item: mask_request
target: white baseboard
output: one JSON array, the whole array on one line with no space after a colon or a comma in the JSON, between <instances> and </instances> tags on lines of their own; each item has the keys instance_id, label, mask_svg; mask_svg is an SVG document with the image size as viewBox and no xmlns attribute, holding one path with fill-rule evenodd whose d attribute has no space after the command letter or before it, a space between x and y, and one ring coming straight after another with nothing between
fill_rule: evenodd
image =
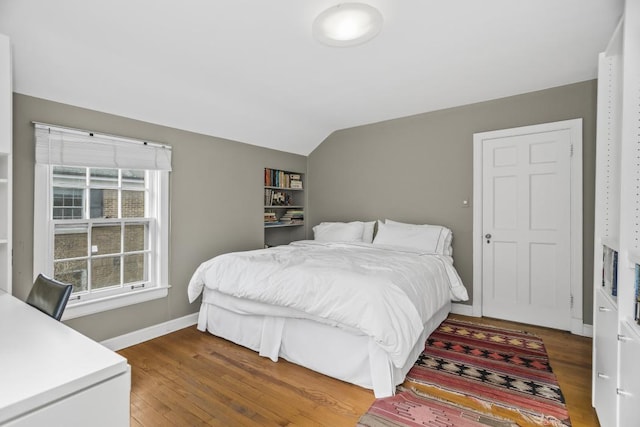
<instances>
[{"instance_id":1,"label":"white baseboard","mask_svg":"<svg viewBox=\"0 0 640 427\"><path fill-rule=\"evenodd\" d=\"M456 303L452 303L451 312L455 314L457 314L478 317L473 315L473 306L471 305Z\"/></svg>"},{"instance_id":2,"label":"white baseboard","mask_svg":"<svg viewBox=\"0 0 640 427\"><path fill-rule=\"evenodd\" d=\"M593 325L583 324L581 319L573 319L570 333L574 334L587 337L593 337ZM469 316L474 317L482 317L474 314L473 306L465 304L457 303L452 303L451 309L451 313Z\"/></svg>"},{"instance_id":3,"label":"white baseboard","mask_svg":"<svg viewBox=\"0 0 640 427\"><path fill-rule=\"evenodd\" d=\"M593 337L593 325L583 324L582 336L589 337Z\"/></svg>"},{"instance_id":4,"label":"white baseboard","mask_svg":"<svg viewBox=\"0 0 640 427\"><path fill-rule=\"evenodd\" d=\"M575 335L583 336L588 337L593 337L593 326L582 323L582 319L572 319L571 328L570 332Z\"/></svg>"},{"instance_id":5,"label":"white baseboard","mask_svg":"<svg viewBox=\"0 0 640 427\"><path fill-rule=\"evenodd\" d=\"M114 351L117 351L127 347L147 341L196 324L198 319L198 313L194 313L189 315L135 331L116 337L102 341L101 344Z\"/></svg>"}]
</instances>

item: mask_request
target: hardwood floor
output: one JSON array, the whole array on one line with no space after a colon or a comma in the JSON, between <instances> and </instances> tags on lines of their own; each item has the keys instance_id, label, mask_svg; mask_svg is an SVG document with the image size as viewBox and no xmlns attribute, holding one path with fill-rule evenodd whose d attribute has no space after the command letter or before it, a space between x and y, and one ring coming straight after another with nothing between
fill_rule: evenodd
<instances>
[{"instance_id":1,"label":"hardwood floor","mask_svg":"<svg viewBox=\"0 0 640 427\"><path fill-rule=\"evenodd\" d=\"M353 426L374 400L373 392L322 375L283 360L274 363L252 351L206 333L198 332L194 326L119 351L132 365L131 426L194 426L203 425L228 426ZM498 320L451 315L455 318L480 322L508 328L531 331L543 339L550 357L551 365L564 392L573 427L590 427L599 425L591 404L591 339L572 335L566 332Z\"/></svg>"}]
</instances>

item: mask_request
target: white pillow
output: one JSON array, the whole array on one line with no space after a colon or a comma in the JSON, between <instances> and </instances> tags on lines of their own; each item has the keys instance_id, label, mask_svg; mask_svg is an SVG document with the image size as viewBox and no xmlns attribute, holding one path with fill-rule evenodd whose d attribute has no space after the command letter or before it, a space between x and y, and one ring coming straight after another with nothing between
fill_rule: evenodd
<instances>
[{"instance_id":1,"label":"white pillow","mask_svg":"<svg viewBox=\"0 0 640 427\"><path fill-rule=\"evenodd\" d=\"M362 240L365 243L373 243L374 231L376 221L370 221L368 222L364 222L364 229L363 233Z\"/></svg>"},{"instance_id":2,"label":"white pillow","mask_svg":"<svg viewBox=\"0 0 640 427\"><path fill-rule=\"evenodd\" d=\"M452 231L446 227L426 224L422 225L410 224L393 221L387 219L383 225L382 221L378 223L378 233L373 243L401 246L419 250L424 252L450 256L452 255ZM378 237L383 229L382 238Z\"/></svg>"},{"instance_id":3,"label":"white pillow","mask_svg":"<svg viewBox=\"0 0 640 427\"><path fill-rule=\"evenodd\" d=\"M364 223L359 221L347 223L339 222L323 222L313 227L314 239L318 241L335 242L362 242L364 227Z\"/></svg>"}]
</instances>

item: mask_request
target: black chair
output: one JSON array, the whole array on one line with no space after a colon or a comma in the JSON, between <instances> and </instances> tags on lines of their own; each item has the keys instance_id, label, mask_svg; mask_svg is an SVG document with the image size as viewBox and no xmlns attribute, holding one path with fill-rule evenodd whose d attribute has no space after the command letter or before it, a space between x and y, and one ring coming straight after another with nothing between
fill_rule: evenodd
<instances>
[{"instance_id":1,"label":"black chair","mask_svg":"<svg viewBox=\"0 0 640 427\"><path fill-rule=\"evenodd\" d=\"M35 281L33 286L25 302L57 320L60 320L72 291L72 285L66 284L60 282L45 276L43 274L39 274Z\"/></svg>"}]
</instances>

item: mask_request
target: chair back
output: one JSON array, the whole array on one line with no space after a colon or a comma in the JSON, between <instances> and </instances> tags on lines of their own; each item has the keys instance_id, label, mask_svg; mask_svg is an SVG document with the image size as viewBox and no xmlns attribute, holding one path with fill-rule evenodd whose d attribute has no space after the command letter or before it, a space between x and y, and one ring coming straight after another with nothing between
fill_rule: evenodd
<instances>
[{"instance_id":1,"label":"chair back","mask_svg":"<svg viewBox=\"0 0 640 427\"><path fill-rule=\"evenodd\" d=\"M72 291L72 285L66 284L60 282L45 276L43 274L39 274L35 281L33 286L26 300L27 303L52 317L57 320L61 318L69 298Z\"/></svg>"}]
</instances>

